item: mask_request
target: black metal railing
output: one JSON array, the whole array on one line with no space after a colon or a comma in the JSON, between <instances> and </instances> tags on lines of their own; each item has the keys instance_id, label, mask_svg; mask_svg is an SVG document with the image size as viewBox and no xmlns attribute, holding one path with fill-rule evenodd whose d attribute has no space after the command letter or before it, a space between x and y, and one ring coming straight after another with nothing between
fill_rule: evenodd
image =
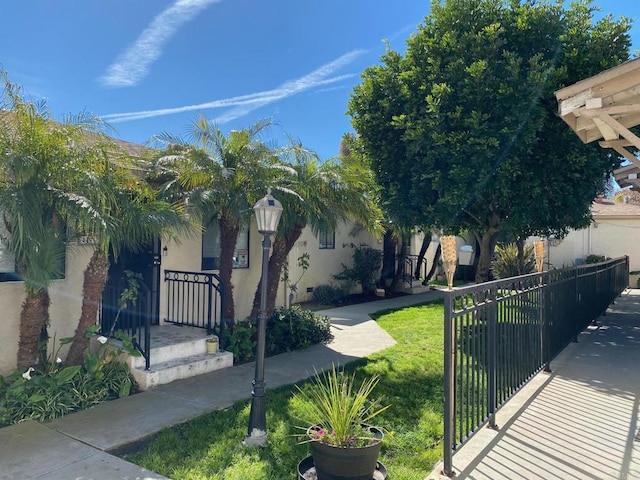
<instances>
[{"instance_id":1,"label":"black metal railing","mask_svg":"<svg viewBox=\"0 0 640 480\"><path fill-rule=\"evenodd\" d=\"M140 284L136 301L125 308L120 309L120 294L127 285L124 281L117 285L107 286L104 291L99 311L99 321L101 334L106 336L113 337L117 331L122 331L132 338L133 344L145 359L145 369L150 369L150 330L152 319L151 291L144 283Z\"/></svg>"},{"instance_id":2,"label":"black metal railing","mask_svg":"<svg viewBox=\"0 0 640 480\"><path fill-rule=\"evenodd\" d=\"M220 345L224 345L225 323L221 318L224 311L224 285L218 275L210 273L164 270L164 280L167 285L166 295L167 305L165 322L207 329L208 335L215 332L219 335Z\"/></svg>"},{"instance_id":3,"label":"black metal railing","mask_svg":"<svg viewBox=\"0 0 640 480\"><path fill-rule=\"evenodd\" d=\"M420 260L418 255L406 255L403 262L401 264L401 277L405 283L412 287L414 282L418 282L424 280L428 274L427 265L427 261L424 257ZM400 261L400 256L398 256L397 261Z\"/></svg>"},{"instance_id":4,"label":"black metal railing","mask_svg":"<svg viewBox=\"0 0 640 480\"><path fill-rule=\"evenodd\" d=\"M444 474L452 474L452 454L479 429L486 424L494 428L496 411L531 378L542 369L549 369L551 360L571 341L576 341L579 333L596 320L628 285L629 265L627 256L612 261L574 267L490 282L445 292L444 371L445 400L444 409Z\"/></svg>"}]
</instances>

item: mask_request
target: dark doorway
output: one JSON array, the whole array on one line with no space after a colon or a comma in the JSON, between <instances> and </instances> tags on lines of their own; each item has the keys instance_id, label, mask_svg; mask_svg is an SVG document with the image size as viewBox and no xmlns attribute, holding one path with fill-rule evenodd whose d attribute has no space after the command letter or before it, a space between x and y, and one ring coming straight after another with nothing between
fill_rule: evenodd
<instances>
[{"instance_id":1,"label":"dark doorway","mask_svg":"<svg viewBox=\"0 0 640 480\"><path fill-rule=\"evenodd\" d=\"M152 325L159 323L160 253L160 241L156 240L139 252L134 252L127 250L122 251L116 262L111 259L107 282L103 295L100 316L102 333L107 334L113 330L134 330L143 326L148 316ZM129 285L127 278L126 271L130 271L142 277L136 302L118 315L120 297L122 293ZM117 325L113 326L117 316Z\"/></svg>"}]
</instances>

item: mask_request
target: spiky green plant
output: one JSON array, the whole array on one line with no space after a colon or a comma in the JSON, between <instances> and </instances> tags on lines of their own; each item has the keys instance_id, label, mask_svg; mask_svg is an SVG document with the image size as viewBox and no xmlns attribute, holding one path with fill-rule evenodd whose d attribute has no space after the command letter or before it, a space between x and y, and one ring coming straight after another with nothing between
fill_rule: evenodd
<instances>
[{"instance_id":1,"label":"spiky green plant","mask_svg":"<svg viewBox=\"0 0 640 480\"><path fill-rule=\"evenodd\" d=\"M331 369L323 373L316 372L311 382L303 388L296 385L297 392L293 395L293 404L296 411L294 417L306 424L300 427L307 432L308 437L303 441L318 441L344 447L359 446L371 442L373 437L363 425L367 424L375 417L390 407L380 405L379 401L372 399L371 395L379 381L379 376L373 375L357 385L355 374L347 374L334 364Z\"/></svg>"},{"instance_id":2,"label":"spiky green plant","mask_svg":"<svg viewBox=\"0 0 640 480\"><path fill-rule=\"evenodd\" d=\"M518 254L518 246L514 243L497 245L491 268L494 276L499 279L507 278L531 273L535 272L535 258L533 246L529 245L524 246L522 258Z\"/></svg>"}]
</instances>

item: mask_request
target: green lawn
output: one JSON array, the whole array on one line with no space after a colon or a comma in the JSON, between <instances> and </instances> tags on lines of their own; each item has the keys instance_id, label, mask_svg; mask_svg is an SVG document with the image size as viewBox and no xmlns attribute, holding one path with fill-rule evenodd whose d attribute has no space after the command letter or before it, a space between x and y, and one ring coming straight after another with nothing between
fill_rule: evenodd
<instances>
[{"instance_id":1,"label":"green lawn","mask_svg":"<svg viewBox=\"0 0 640 480\"><path fill-rule=\"evenodd\" d=\"M393 311L378 312L375 316L378 322L398 343L393 347L348 365L346 369L360 375L379 374L382 378L376 389L376 394L383 404L392 404L391 408L378 417L376 423L387 431L381 459L393 480L413 480L425 478L442 455L443 351L443 310L442 301ZM269 433L269 447L262 449L242 447L241 442L246 433L249 411L249 401L240 402L227 410L213 412L181 425L165 430L142 451L127 456L127 460L176 480L214 479L219 480L278 480L295 479L297 463L308 454L308 445L299 445L296 441L296 421L289 416L288 405L294 389L290 386L268 391L266 404Z\"/></svg>"}]
</instances>

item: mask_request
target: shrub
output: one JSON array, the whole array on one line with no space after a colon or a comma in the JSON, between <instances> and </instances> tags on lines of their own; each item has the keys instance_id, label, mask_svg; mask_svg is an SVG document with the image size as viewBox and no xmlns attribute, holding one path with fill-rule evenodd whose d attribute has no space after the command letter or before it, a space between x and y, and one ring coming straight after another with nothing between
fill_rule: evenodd
<instances>
[{"instance_id":1,"label":"shrub","mask_svg":"<svg viewBox=\"0 0 640 480\"><path fill-rule=\"evenodd\" d=\"M352 281L360 284L362 288L363 293L371 293L375 288L375 281L381 267L382 259L382 251L366 246L356 246L351 243L351 247L355 249L352 256L353 262L353 267L349 268L342 263L343 271L333 277L337 280L341 280Z\"/></svg>"},{"instance_id":2,"label":"shrub","mask_svg":"<svg viewBox=\"0 0 640 480\"><path fill-rule=\"evenodd\" d=\"M518 247L515 243L497 245L491 269L494 276L499 279L508 278L535 272L536 267L535 260L534 247L530 245L525 245L522 259L518 259Z\"/></svg>"},{"instance_id":3,"label":"shrub","mask_svg":"<svg viewBox=\"0 0 640 480\"><path fill-rule=\"evenodd\" d=\"M590 254L592 255L588 255L585 259L585 263L588 264L593 264L603 262L607 260L608 258L603 255Z\"/></svg>"},{"instance_id":4,"label":"shrub","mask_svg":"<svg viewBox=\"0 0 640 480\"><path fill-rule=\"evenodd\" d=\"M313 298L316 303L323 305L332 305L341 303L347 295L347 291L343 288L337 287L327 284L321 284L314 288L313 293Z\"/></svg>"},{"instance_id":5,"label":"shrub","mask_svg":"<svg viewBox=\"0 0 640 480\"><path fill-rule=\"evenodd\" d=\"M253 324L248 321L237 323L231 326L228 333L229 344L227 348L233 355L234 363L240 363L248 361L253 357L256 343L256 330Z\"/></svg>"},{"instance_id":6,"label":"shrub","mask_svg":"<svg viewBox=\"0 0 640 480\"><path fill-rule=\"evenodd\" d=\"M296 305L289 308L278 309L267 321L266 350L266 355L275 355L294 350L303 349L315 344L329 342L333 337L330 331L330 322L328 317L315 315L312 311L302 309Z\"/></svg>"},{"instance_id":7,"label":"shrub","mask_svg":"<svg viewBox=\"0 0 640 480\"><path fill-rule=\"evenodd\" d=\"M58 355L61 346L72 341L72 337L61 339L58 347L37 371L33 366L26 371L16 370L5 379L0 376L0 426L16 423L28 419L43 421L59 417L74 411L87 408L101 402L112 399L127 396L136 391L137 387L127 364L118 360L120 354L133 348L132 340L121 332L117 332L117 336L122 342L123 348L113 348L107 344L107 337L99 337L99 346L95 352L87 352L82 365L64 366ZM97 329L91 328L86 335L91 336Z\"/></svg>"},{"instance_id":8,"label":"shrub","mask_svg":"<svg viewBox=\"0 0 640 480\"><path fill-rule=\"evenodd\" d=\"M270 356L307 347L314 344L326 342L333 338L330 332L330 323L328 317L315 315L312 311L302 309L297 304L289 308L282 308L276 311L271 317L267 318L265 348L265 355ZM250 321L243 321L230 327L229 338L229 345L227 349L233 353L234 363L243 363L253 359L257 342L257 325Z\"/></svg>"}]
</instances>

